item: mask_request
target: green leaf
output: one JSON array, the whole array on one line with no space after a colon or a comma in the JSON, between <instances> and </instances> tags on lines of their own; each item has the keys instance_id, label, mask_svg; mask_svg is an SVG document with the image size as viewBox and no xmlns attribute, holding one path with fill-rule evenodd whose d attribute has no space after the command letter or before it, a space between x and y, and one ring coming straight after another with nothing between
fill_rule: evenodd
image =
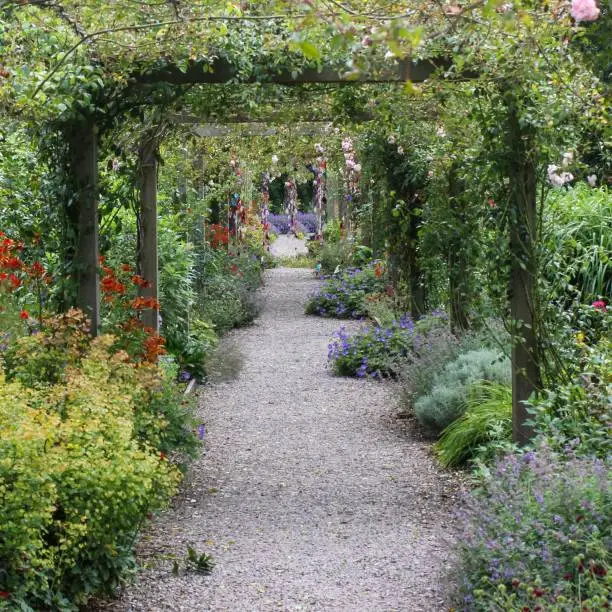
<instances>
[{"instance_id":1,"label":"green leaf","mask_svg":"<svg viewBox=\"0 0 612 612\"><path fill-rule=\"evenodd\" d=\"M322 56L319 48L315 45L307 41L299 41L298 46L304 56L308 59L318 61L320 60Z\"/></svg>"}]
</instances>

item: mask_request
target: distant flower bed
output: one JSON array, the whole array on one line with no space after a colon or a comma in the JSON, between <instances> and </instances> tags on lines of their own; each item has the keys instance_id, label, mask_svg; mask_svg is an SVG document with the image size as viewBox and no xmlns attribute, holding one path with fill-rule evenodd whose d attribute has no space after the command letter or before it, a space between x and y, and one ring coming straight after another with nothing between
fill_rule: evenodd
<instances>
[{"instance_id":1,"label":"distant flower bed","mask_svg":"<svg viewBox=\"0 0 612 612\"><path fill-rule=\"evenodd\" d=\"M312 233L316 233L317 222L315 213L297 213L297 231L306 234ZM269 214L268 221L274 229L275 233L282 234L289 234L291 230L289 215L283 214Z\"/></svg>"}]
</instances>

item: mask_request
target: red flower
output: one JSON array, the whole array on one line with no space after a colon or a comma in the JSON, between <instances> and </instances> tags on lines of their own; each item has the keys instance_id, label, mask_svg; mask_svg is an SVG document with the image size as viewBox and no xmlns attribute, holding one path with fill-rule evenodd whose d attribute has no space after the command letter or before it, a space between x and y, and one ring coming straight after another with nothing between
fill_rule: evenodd
<instances>
[{"instance_id":1,"label":"red flower","mask_svg":"<svg viewBox=\"0 0 612 612\"><path fill-rule=\"evenodd\" d=\"M496 202L491 198L488 199L488 204L490 208L496 208L497 206Z\"/></svg>"},{"instance_id":2,"label":"red flower","mask_svg":"<svg viewBox=\"0 0 612 612\"><path fill-rule=\"evenodd\" d=\"M535 597L541 597L544 595L544 591L541 588L537 587L535 587L533 593Z\"/></svg>"},{"instance_id":3,"label":"red flower","mask_svg":"<svg viewBox=\"0 0 612 612\"><path fill-rule=\"evenodd\" d=\"M29 270L30 277L31 276L35 278L41 278L44 276L45 272L44 268L40 262L36 261L32 265Z\"/></svg>"},{"instance_id":4,"label":"red flower","mask_svg":"<svg viewBox=\"0 0 612 612\"><path fill-rule=\"evenodd\" d=\"M10 592L6 591L0 591L0 599L8 600L10 597Z\"/></svg>"},{"instance_id":5,"label":"red flower","mask_svg":"<svg viewBox=\"0 0 612 612\"><path fill-rule=\"evenodd\" d=\"M520 581L516 578L512 580L512 583L511 583L514 588L516 588L520 585Z\"/></svg>"},{"instance_id":6,"label":"red flower","mask_svg":"<svg viewBox=\"0 0 612 612\"><path fill-rule=\"evenodd\" d=\"M11 273L9 276L9 280L12 287L12 288L16 289L20 287L22 283L20 279L13 274Z\"/></svg>"},{"instance_id":7,"label":"red flower","mask_svg":"<svg viewBox=\"0 0 612 612\"><path fill-rule=\"evenodd\" d=\"M607 307L606 303L602 300L598 300L594 302L593 301L592 305L594 309L598 311L605 312L607 311Z\"/></svg>"},{"instance_id":8,"label":"red flower","mask_svg":"<svg viewBox=\"0 0 612 612\"><path fill-rule=\"evenodd\" d=\"M129 264L122 264L121 266L121 270L125 272L132 272L133 269L131 265Z\"/></svg>"},{"instance_id":9,"label":"red flower","mask_svg":"<svg viewBox=\"0 0 612 612\"><path fill-rule=\"evenodd\" d=\"M26 310L22 310L19 315L22 320L26 320L29 319L29 314Z\"/></svg>"}]
</instances>

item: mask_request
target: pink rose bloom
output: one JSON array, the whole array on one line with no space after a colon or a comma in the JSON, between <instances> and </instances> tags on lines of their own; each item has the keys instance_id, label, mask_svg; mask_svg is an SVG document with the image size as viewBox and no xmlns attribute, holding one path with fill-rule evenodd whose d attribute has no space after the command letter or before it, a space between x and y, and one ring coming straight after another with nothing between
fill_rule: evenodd
<instances>
[{"instance_id":1,"label":"pink rose bloom","mask_svg":"<svg viewBox=\"0 0 612 612\"><path fill-rule=\"evenodd\" d=\"M592 307L593 305L594 309L602 312L606 312L607 308L606 304L603 300L600 300L593 302Z\"/></svg>"},{"instance_id":2,"label":"pink rose bloom","mask_svg":"<svg viewBox=\"0 0 612 612\"><path fill-rule=\"evenodd\" d=\"M577 23L582 21L585 22L591 22L597 20L600 14L600 10L595 0L572 0L570 13Z\"/></svg>"}]
</instances>

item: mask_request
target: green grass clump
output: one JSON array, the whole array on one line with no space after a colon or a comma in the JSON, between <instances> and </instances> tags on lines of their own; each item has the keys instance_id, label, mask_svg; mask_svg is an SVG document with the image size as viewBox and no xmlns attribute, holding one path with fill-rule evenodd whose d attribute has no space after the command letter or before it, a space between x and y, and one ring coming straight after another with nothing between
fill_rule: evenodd
<instances>
[{"instance_id":1,"label":"green grass clump","mask_svg":"<svg viewBox=\"0 0 612 612\"><path fill-rule=\"evenodd\" d=\"M444 467L454 467L462 465L472 459L489 443L510 440L512 429L512 389L509 385L486 381L473 384L470 388L464 413L444 430L435 448L439 460Z\"/></svg>"}]
</instances>

